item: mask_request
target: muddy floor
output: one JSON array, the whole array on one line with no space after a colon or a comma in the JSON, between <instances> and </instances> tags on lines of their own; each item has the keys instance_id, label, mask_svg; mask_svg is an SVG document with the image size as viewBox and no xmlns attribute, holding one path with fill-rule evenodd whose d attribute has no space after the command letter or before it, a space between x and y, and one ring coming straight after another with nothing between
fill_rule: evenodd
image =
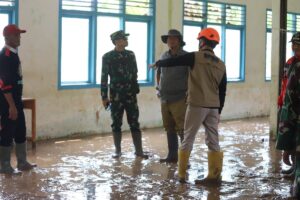
<instances>
[{"instance_id":1,"label":"muddy floor","mask_svg":"<svg viewBox=\"0 0 300 200\"><path fill-rule=\"evenodd\" d=\"M244 200L263 199L290 199L290 186L292 181L283 177L280 173L281 168L287 168L280 160L280 153L274 150L274 142L269 140L269 126L267 117L223 122L220 125L220 144L224 152L223 180L220 185L204 186L194 184L195 179L203 177L207 172L207 149L204 143L204 129L199 130L190 160L191 167L188 171L189 177L189 184L179 184L176 180L176 172L177 166L173 164L159 164L159 158L164 157L167 151L166 138L163 129L151 129L143 131L143 139L144 149L152 156L147 161L134 157L131 135L124 132L122 142L123 154L121 158L117 160L110 158L114 149L112 136L95 136L91 137L62 139L39 142L36 151L29 149L28 156L30 160L38 164L37 168L20 176L10 176L0 175L0 199L66 199L75 200L86 199L91 200L120 199L127 200L136 199L140 200L147 199L155 200L164 199L175 199L223 200L234 199ZM11 163L16 164L14 156Z\"/></svg>"}]
</instances>

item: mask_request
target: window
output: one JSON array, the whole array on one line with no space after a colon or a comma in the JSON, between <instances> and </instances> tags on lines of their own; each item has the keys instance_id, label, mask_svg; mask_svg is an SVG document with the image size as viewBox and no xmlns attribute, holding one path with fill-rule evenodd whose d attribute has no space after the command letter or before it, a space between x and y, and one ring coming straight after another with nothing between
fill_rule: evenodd
<instances>
[{"instance_id":1,"label":"window","mask_svg":"<svg viewBox=\"0 0 300 200\"><path fill-rule=\"evenodd\" d=\"M5 26L11 23L16 23L16 16L17 2L18 4L17 0L0 0L0 30L2 31ZM2 33L0 36L0 47L1 49L4 45L4 39Z\"/></svg>"},{"instance_id":2,"label":"window","mask_svg":"<svg viewBox=\"0 0 300 200\"><path fill-rule=\"evenodd\" d=\"M138 79L140 84L152 84L154 75L147 70L148 64L152 62L154 34L154 0L61 0L60 33L60 50L59 73L58 84L59 88L77 88L98 87L101 81L102 59L103 55L114 48L110 38L110 34L121 29L130 34L128 38L129 44L127 48L135 53L138 66Z\"/></svg>"},{"instance_id":3,"label":"window","mask_svg":"<svg viewBox=\"0 0 300 200\"><path fill-rule=\"evenodd\" d=\"M286 59L288 59L293 56L293 53L291 47L291 43L289 42L295 32L300 31L300 14L291 13L287 13L287 26L286 45ZM267 27L266 34L266 57L265 76L265 80L271 80L271 58L272 38L272 12L271 10L267 10L267 20L266 29Z\"/></svg>"},{"instance_id":4,"label":"window","mask_svg":"<svg viewBox=\"0 0 300 200\"><path fill-rule=\"evenodd\" d=\"M62 19L62 40L61 49L62 57L61 61L62 69L61 78L63 82L89 82L88 72L89 60L88 56L89 52L89 19L79 18L68 18L66 17ZM74 42L79 41L81 42ZM77 28L80 27L80 29Z\"/></svg>"},{"instance_id":5,"label":"window","mask_svg":"<svg viewBox=\"0 0 300 200\"><path fill-rule=\"evenodd\" d=\"M184 24L183 28L184 40L186 43L185 50L190 51L198 51L198 46L197 35L203 28L208 27L215 28L219 32L221 39L220 43L214 50L216 55L222 59L226 63L227 77L229 81L239 81L244 80L244 72L245 32L245 18L246 10L245 6L211 2L200 0L184 0Z\"/></svg>"}]
</instances>

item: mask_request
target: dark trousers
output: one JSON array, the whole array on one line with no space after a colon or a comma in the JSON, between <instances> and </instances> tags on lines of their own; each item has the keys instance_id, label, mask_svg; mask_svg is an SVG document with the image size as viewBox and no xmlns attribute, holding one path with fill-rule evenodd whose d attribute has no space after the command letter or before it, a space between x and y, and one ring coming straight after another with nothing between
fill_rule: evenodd
<instances>
[{"instance_id":1,"label":"dark trousers","mask_svg":"<svg viewBox=\"0 0 300 200\"><path fill-rule=\"evenodd\" d=\"M24 113L23 109L18 109L18 116L16 120L11 120L8 118L8 114L6 111L5 113L1 115L0 134L0 146L11 146L14 140L16 144L17 143L24 143L26 140L26 126Z\"/></svg>"},{"instance_id":2,"label":"dark trousers","mask_svg":"<svg viewBox=\"0 0 300 200\"><path fill-rule=\"evenodd\" d=\"M136 95L118 95L118 98L112 98L111 105L111 111L112 125L111 125L113 133L121 133L121 130L122 122L124 111L126 111L127 119L127 121L130 127L131 132L133 133L140 132L140 125L138 121L139 115L139 109L137 103L137 99Z\"/></svg>"}]
</instances>

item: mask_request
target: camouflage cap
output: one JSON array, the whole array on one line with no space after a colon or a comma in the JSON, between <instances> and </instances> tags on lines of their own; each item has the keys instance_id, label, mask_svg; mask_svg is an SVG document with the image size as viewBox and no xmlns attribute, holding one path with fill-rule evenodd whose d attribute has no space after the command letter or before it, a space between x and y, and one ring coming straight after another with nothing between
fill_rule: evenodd
<instances>
[{"instance_id":1,"label":"camouflage cap","mask_svg":"<svg viewBox=\"0 0 300 200\"><path fill-rule=\"evenodd\" d=\"M110 36L112 41L119 39L126 39L127 36L129 36L129 34L124 32L123 30L118 30L120 31L117 31L111 34Z\"/></svg>"}]
</instances>

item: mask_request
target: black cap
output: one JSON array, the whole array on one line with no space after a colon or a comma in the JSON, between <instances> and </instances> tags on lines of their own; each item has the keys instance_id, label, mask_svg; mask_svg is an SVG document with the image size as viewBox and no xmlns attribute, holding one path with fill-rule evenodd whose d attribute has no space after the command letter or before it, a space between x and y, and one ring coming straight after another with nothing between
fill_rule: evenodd
<instances>
[{"instance_id":1,"label":"black cap","mask_svg":"<svg viewBox=\"0 0 300 200\"><path fill-rule=\"evenodd\" d=\"M298 32L296 33L292 36L292 38L290 42L298 44L300 44L300 32Z\"/></svg>"},{"instance_id":2,"label":"black cap","mask_svg":"<svg viewBox=\"0 0 300 200\"><path fill-rule=\"evenodd\" d=\"M184 46L185 44L184 40L183 42L183 38L182 34L177 30L175 29L171 29L167 32L169 33L165 35L162 35L161 38L163 43L167 43L167 40L169 36L174 36L178 37L181 43L181 46Z\"/></svg>"}]
</instances>

